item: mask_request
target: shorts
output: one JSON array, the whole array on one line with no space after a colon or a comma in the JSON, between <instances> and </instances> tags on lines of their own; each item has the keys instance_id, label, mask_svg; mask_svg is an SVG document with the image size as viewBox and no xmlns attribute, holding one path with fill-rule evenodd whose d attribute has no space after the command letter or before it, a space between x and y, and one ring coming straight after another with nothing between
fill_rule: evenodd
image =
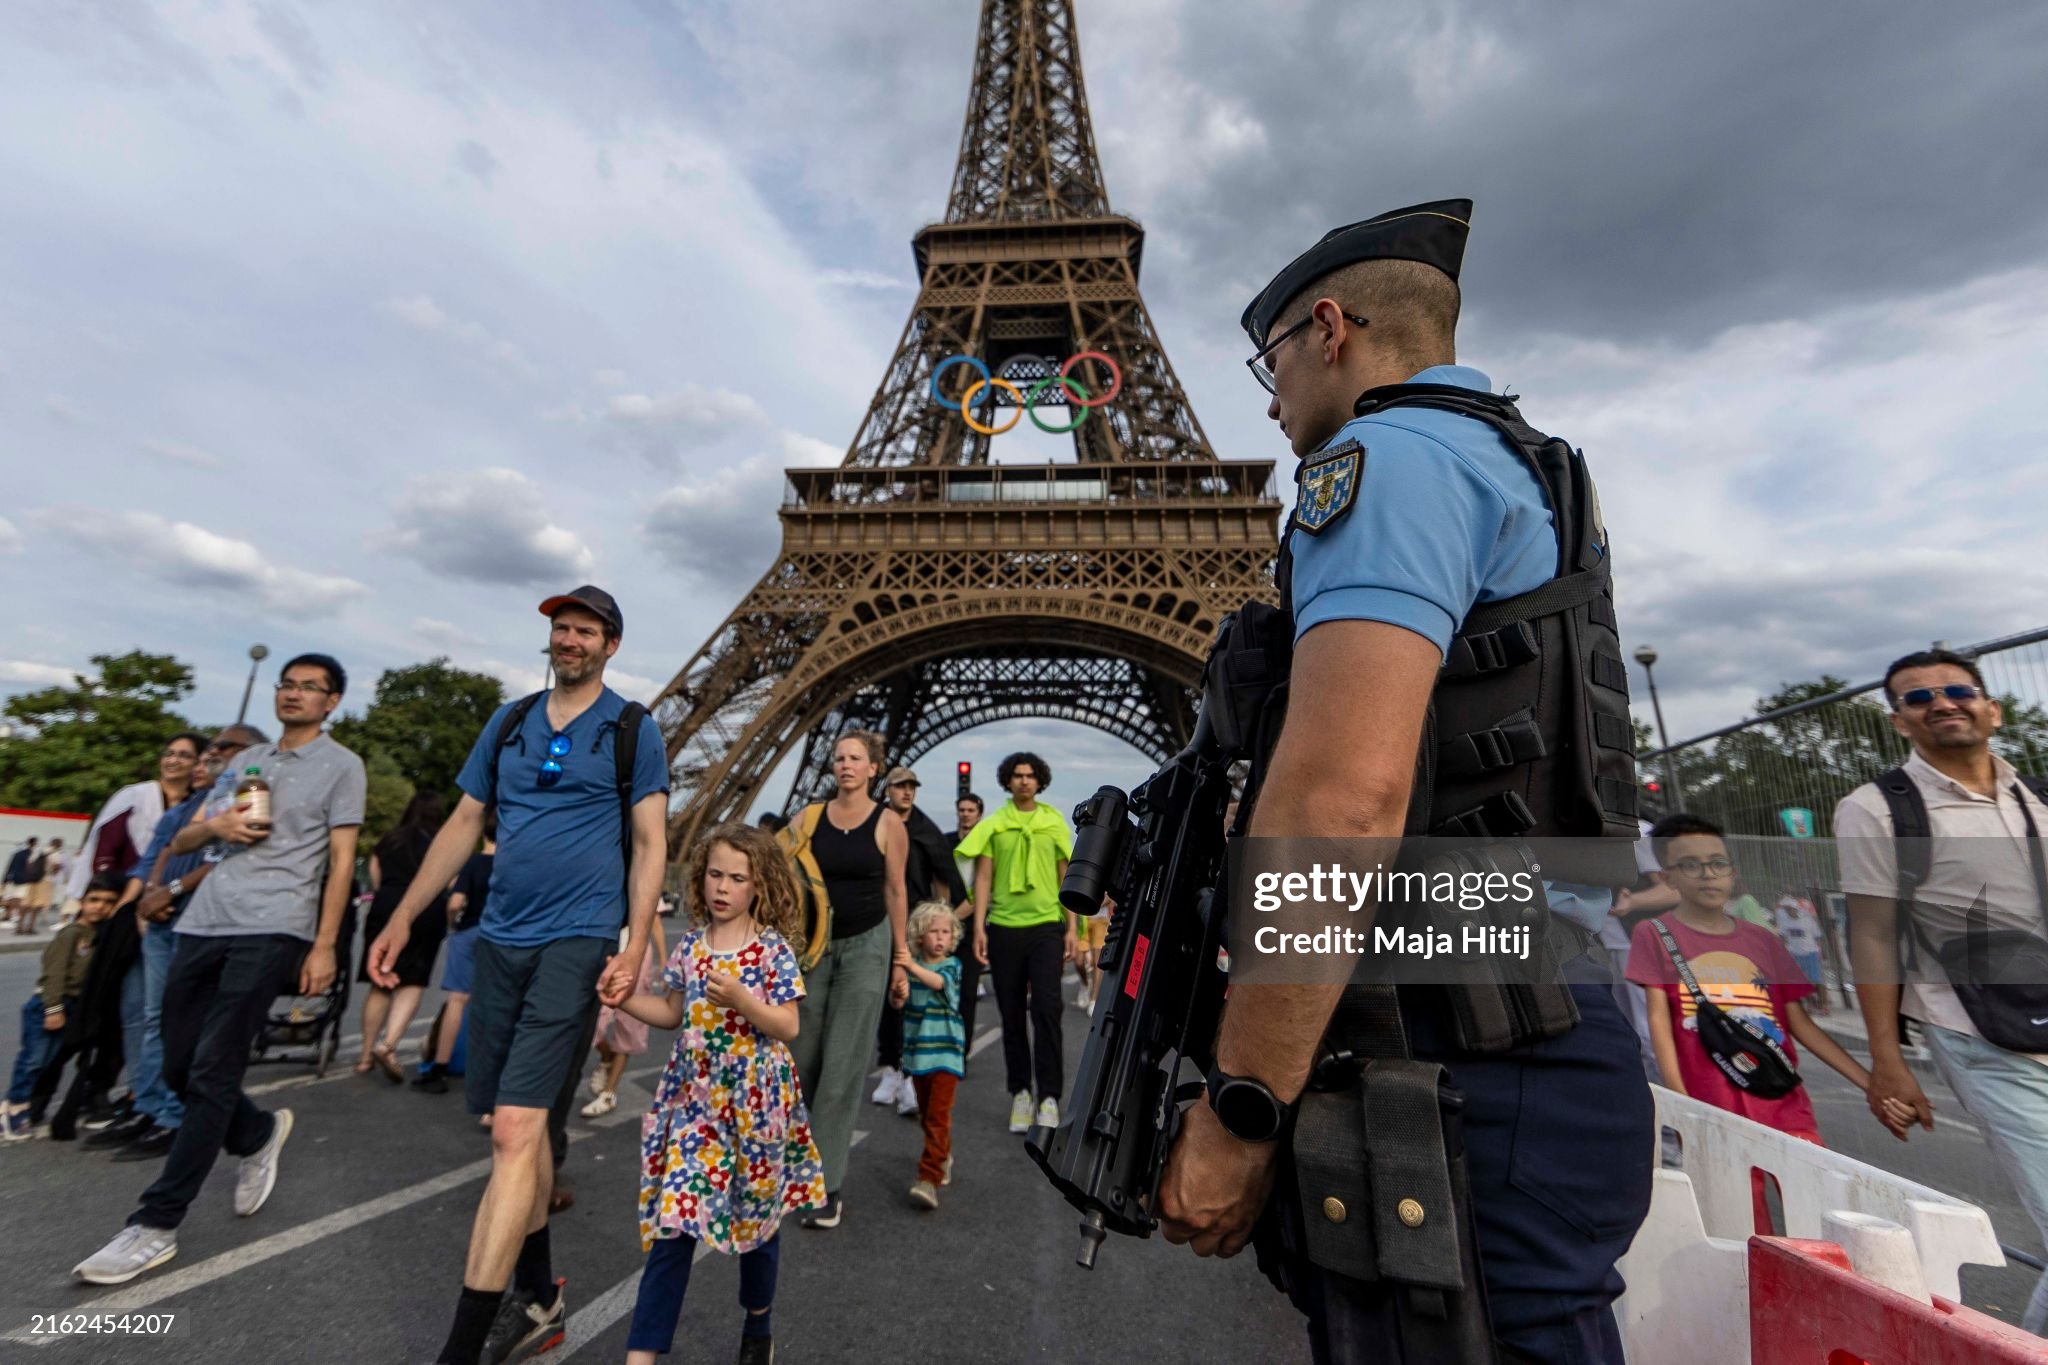
<instances>
[{"instance_id":1,"label":"shorts","mask_svg":"<svg viewBox=\"0 0 2048 1365\"><path fill-rule=\"evenodd\" d=\"M465 1021L467 1032L466 1105L471 1114L488 1114L498 1105L549 1110L572 1070L580 1065L590 1028L600 1004L595 988L605 963L618 951L615 938L573 937L527 947L509 947L482 938L475 943L470 1002Z\"/></svg>"},{"instance_id":2,"label":"shorts","mask_svg":"<svg viewBox=\"0 0 2048 1365\"><path fill-rule=\"evenodd\" d=\"M24 901L26 908L39 910L48 908L52 902L52 883L44 881L27 885Z\"/></svg>"},{"instance_id":3,"label":"shorts","mask_svg":"<svg viewBox=\"0 0 2048 1365\"><path fill-rule=\"evenodd\" d=\"M1082 946L1093 951L1100 951L1106 944L1109 925L1107 916L1097 916L1081 921L1082 937Z\"/></svg>"},{"instance_id":4,"label":"shorts","mask_svg":"<svg viewBox=\"0 0 2048 1365\"><path fill-rule=\"evenodd\" d=\"M476 946L480 937L480 927L474 924L464 929L452 932L447 936L441 987L442 991L466 994L471 992Z\"/></svg>"}]
</instances>

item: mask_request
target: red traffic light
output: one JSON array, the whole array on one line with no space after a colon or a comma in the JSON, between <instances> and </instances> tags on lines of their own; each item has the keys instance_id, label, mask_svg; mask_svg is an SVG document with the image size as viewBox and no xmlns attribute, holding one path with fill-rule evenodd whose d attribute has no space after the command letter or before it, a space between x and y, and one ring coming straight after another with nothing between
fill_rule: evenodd
<instances>
[{"instance_id":1,"label":"red traffic light","mask_svg":"<svg viewBox=\"0 0 2048 1365\"><path fill-rule=\"evenodd\" d=\"M971 774L971 762L967 761L962 761L957 764L957 771L960 776L967 776Z\"/></svg>"},{"instance_id":2,"label":"red traffic light","mask_svg":"<svg viewBox=\"0 0 2048 1365\"><path fill-rule=\"evenodd\" d=\"M1661 791L1660 783L1654 780L1644 782L1645 790L1653 794L1657 793Z\"/></svg>"}]
</instances>

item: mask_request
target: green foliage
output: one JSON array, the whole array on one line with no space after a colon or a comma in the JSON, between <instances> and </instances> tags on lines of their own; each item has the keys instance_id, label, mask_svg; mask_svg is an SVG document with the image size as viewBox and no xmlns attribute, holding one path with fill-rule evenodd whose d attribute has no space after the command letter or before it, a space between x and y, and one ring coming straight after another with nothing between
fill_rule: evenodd
<instances>
[{"instance_id":1,"label":"green foliage","mask_svg":"<svg viewBox=\"0 0 2048 1365\"><path fill-rule=\"evenodd\" d=\"M0 806L92 814L116 788L154 776L163 743L174 733L194 728L173 706L193 692L193 670L171 656L132 651L123 655L93 655L97 676L74 675L72 684L17 695L3 709L17 733L0 743Z\"/></svg>"},{"instance_id":2,"label":"green foliage","mask_svg":"<svg viewBox=\"0 0 2048 1365\"><path fill-rule=\"evenodd\" d=\"M404 774L390 755L380 750L373 750L364 756L366 772L366 795L365 818L358 846L366 855L383 836L396 826L415 791L414 785Z\"/></svg>"},{"instance_id":3,"label":"green foliage","mask_svg":"<svg viewBox=\"0 0 2048 1365\"><path fill-rule=\"evenodd\" d=\"M367 765L381 756L386 774L405 783L405 796L399 799L399 808L415 789L442 791L454 800L456 778L469 751L503 697L502 685L495 677L454 668L445 657L425 663L386 671L378 681L375 698L361 717L347 717L332 725L334 738L363 756ZM366 825L365 842L383 831ZM387 796L398 788L387 784Z\"/></svg>"},{"instance_id":4,"label":"green foliage","mask_svg":"<svg viewBox=\"0 0 2048 1365\"><path fill-rule=\"evenodd\" d=\"M2037 704L2024 704L2011 694L1998 697L2003 713L2003 726L1992 739L1992 748L2024 774L2048 775L2048 710Z\"/></svg>"}]
</instances>

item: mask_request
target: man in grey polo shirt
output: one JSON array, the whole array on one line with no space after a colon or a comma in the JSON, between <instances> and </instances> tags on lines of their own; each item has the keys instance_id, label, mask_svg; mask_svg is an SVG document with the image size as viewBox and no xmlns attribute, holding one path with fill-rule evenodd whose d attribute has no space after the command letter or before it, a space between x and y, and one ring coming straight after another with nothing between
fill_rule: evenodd
<instances>
[{"instance_id":1,"label":"man in grey polo shirt","mask_svg":"<svg viewBox=\"0 0 2048 1365\"><path fill-rule=\"evenodd\" d=\"M249 747L221 778L214 797L229 795L253 767L271 787L268 818L248 800L205 803L170 845L174 854L219 844L222 857L176 926L177 943L167 979L161 1021L164 1079L185 1105L184 1118L160 1174L119 1235L75 1268L76 1277L96 1284L122 1284L176 1256L178 1227L222 1149L240 1158L234 1209L245 1218L261 1209L275 1183L279 1153L293 1126L290 1109L265 1113L241 1091L251 1045L275 997L293 989L308 996L328 990L336 975L336 942L349 892L365 796L365 772L361 760L322 731L345 691L346 672L328 655L302 655L285 665L275 693L281 740Z\"/></svg>"}]
</instances>

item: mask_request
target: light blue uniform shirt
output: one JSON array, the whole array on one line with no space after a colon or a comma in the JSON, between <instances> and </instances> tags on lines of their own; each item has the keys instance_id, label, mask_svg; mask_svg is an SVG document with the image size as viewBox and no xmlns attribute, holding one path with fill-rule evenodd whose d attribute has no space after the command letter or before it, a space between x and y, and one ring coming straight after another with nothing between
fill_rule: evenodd
<instances>
[{"instance_id":1,"label":"light blue uniform shirt","mask_svg":"<svg viewBox=\"0 0 2048 1365\"><path fill-rule=\"evenodd\" d=\"M1297 640L1316 625L1335 620L1370 620L1398 626L1430 639L1442 654L1473 604L1509 598L1537 588L1556 574L1557 543L1552 516L1535 473L1498 432L1474 418L1433 408L1399 407L1354 419L1331 438L1330 446L1355 438L1366 452L1359 487L1351 506L1317 535L1292 529L1293 601ZM1597 934L1612 896L1605 889L1545 882L1552 909ZM1492 392L1491 379L1475 368L1452 365L1427 368L1408 381Z\"/></svg>"},{"instance_id":2,"label":"light blue uniform shirt","mask_svg":"<svg viewBox=\"0 0 2048 1365\"><path fill-rule=\"evenodd\" d=\"M1535 474L1498 433L1476 419L1432 408L1401 407L1351 420L1329 442L1356 439L1366 451L1358 489L1351 506L1317 535L1292 529L1295 638L1327 620L1370 620L1399 626L1430 639L1442 653L1474 603L1504 599L1534 589L1555 575L1557 550L1553 519ZM1456 365L1426 368L1409 381L1491 392L1491 380L1477 369Z\"/></svg>"}]
</instances>

